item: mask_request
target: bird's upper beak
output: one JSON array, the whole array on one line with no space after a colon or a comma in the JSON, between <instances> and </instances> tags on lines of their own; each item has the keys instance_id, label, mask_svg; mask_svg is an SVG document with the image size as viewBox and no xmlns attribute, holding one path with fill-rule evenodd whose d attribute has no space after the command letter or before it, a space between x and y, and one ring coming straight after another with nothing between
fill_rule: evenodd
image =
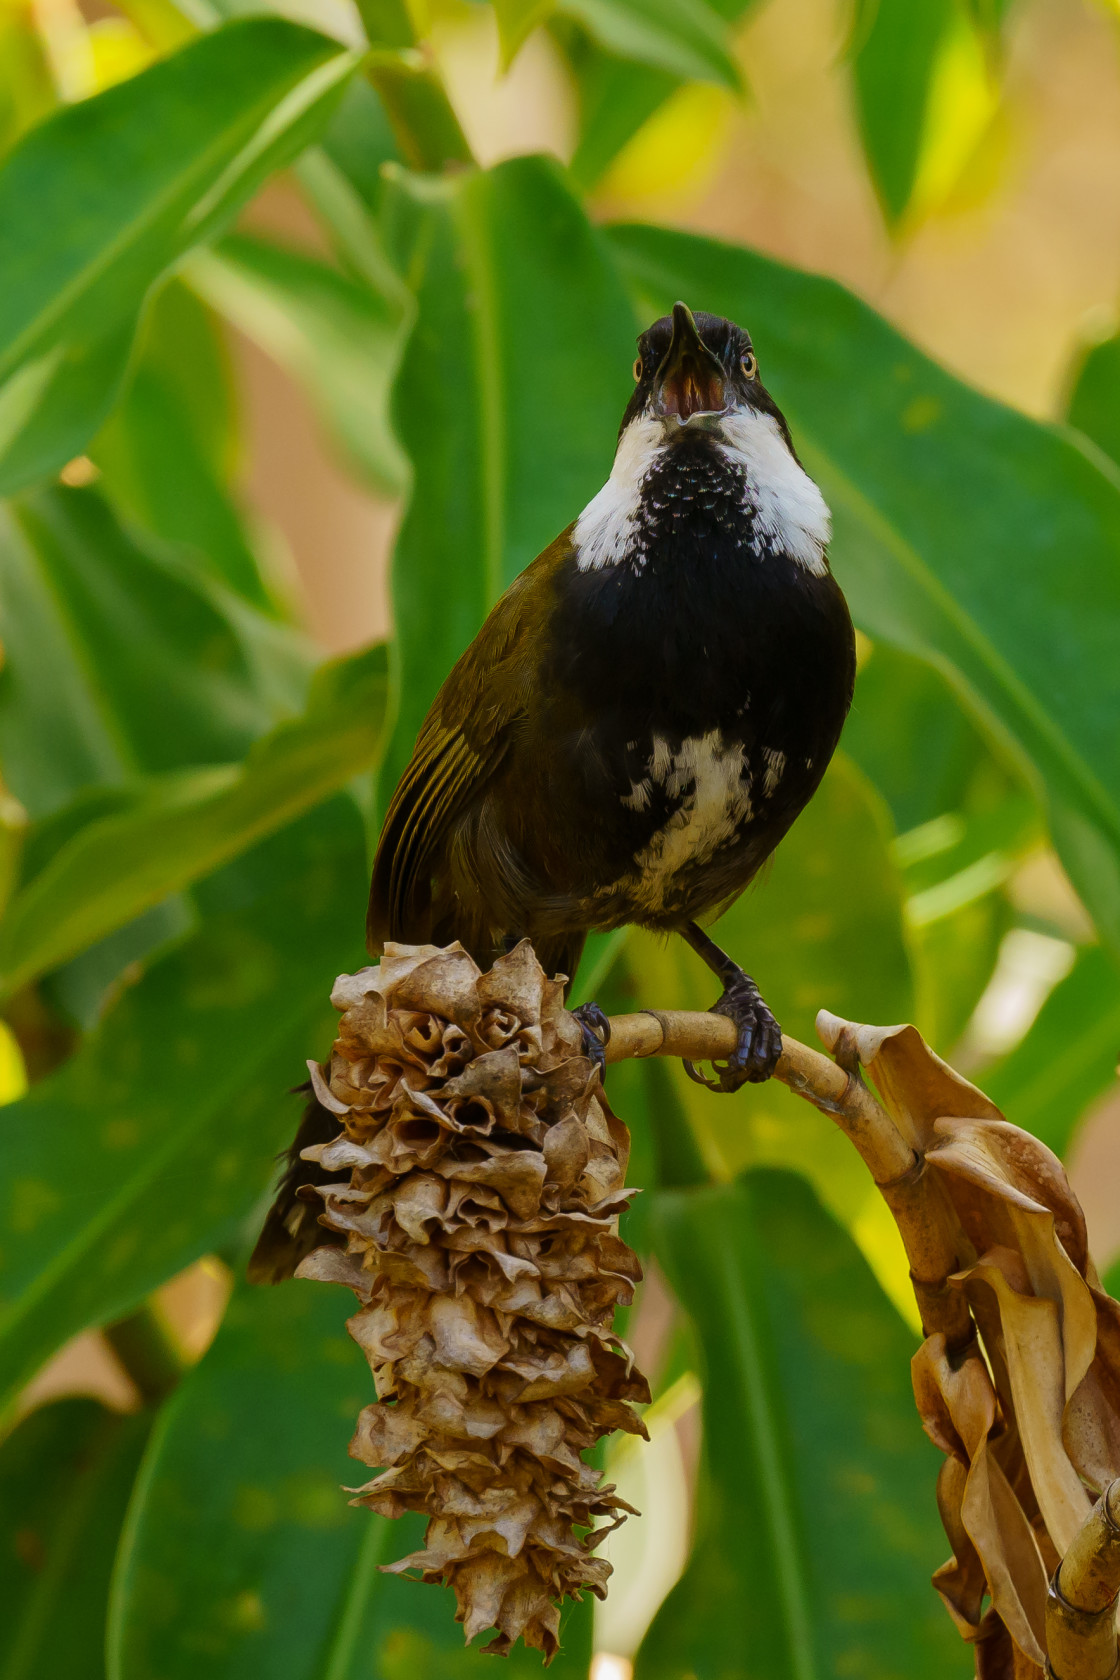
<instances>
[{"instance_id":1,"label":"bird's upper beak","mask_svg":"<svg viewBox=\"0 0 1120 1680\"><path fill-rule=\"evenodd\" d=\"M673 330L670 344L655 379L655 398L662 416L674 417L683 424L698 415L723 413L727 405L723 370L717 358L702 342L690 309L679 300L673 307Z\"/></svg>"}]
</instances>

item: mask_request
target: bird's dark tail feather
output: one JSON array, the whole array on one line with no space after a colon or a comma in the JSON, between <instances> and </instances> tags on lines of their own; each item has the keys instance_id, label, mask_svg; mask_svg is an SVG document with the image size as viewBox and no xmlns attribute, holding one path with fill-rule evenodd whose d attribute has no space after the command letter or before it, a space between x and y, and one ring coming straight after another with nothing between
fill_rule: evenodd
<instances>
[{"instance_id":1,"label":"bird's dark tail feather","mask_svg":"<svg viewBox=\"0 0 1120 1680\"><path fill-rule=\"evenodd\" d=\"M338 1118L313 1098L307 1102L296 1137L286 1153L279 1158L287 1164L246 1271L250 1282L261 1284L279 1283L292 1276L301 1260L316 1248L345 1240L339 1235L318 1224L319 1200L303 1201L298 1194L302 1186L328 1183L334 1176L314 1162L301 1159L302 1149L334 1139L340 1130ZM301 1092L311 1089L309 1084L299 1088Z\"/></svg>"}]
</instances>

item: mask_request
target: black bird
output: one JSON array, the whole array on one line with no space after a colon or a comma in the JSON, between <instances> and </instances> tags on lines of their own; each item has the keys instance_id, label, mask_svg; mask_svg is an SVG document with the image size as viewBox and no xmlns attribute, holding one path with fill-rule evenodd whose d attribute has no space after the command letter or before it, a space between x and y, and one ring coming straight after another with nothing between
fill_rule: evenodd
<instances>
[{"instance_id":1,"label":"black bird","mask_svg":"<svg viewBox=\"0 0 1120 1680\"><path fill-rule=\"evenodd\" d=\"M371 954L387 941L461 943L483 967L526 935L547 972L574 975L587 932L634 924L683 935L723 984L716 1008L738 1023L739 1047L714 1084L723 1091L770 1077L781 1050L781 1031L751 978L700 929L743 891L815 791L834 751L851 701L855 669L854 634L846 602L826 563L829 509L797 458L785 419L760 379L750 335L732 322L677 305L638 339L634 392L624 414L611 476L581 514L511 585L445 682L428 715L388 810L373 871L367 930ZM290 1164L254 1259L255 1276L285 1275L322 1233L294 1191L315 1174L297 1150L337 1131L336 1121L312 1107L289 1158ZM581 1012L590 1053L601 1055L604 1017L592 1004Z\"/></svg>"}]
</instances>

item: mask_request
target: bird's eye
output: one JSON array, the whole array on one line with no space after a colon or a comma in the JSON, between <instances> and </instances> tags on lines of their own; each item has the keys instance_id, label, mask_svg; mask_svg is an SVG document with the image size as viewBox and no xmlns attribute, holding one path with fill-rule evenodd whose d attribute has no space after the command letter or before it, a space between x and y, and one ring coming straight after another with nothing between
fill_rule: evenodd
<instances>
[{"instance_id":1,"label":"bird's eye","mask_svg":"<svg viewBox=\"0 0 1120 1680\"><path fill-rule=\"evenodd\" d=\"M758 364L755 356L752 352L748 352L741 358L741 367L745 377L749 380L754 379L757 373Z\"/></svg>"},{"instance_id":2,"label":"bird's eye","mask_svg":"<svg viewBox=\"0 0 1120 1680\"><path fill-rule=\"evenodd\" d=\"M642 361L641 357L637 357L634 362L633 367L633 375L635 382L640 381L642 373Z\"/></svg>"}]
</instances>

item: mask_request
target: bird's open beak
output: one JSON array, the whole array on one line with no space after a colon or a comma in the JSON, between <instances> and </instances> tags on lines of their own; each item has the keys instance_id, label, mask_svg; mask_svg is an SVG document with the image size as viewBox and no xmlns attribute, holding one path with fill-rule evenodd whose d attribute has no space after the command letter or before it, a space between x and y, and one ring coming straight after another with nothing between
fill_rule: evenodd
<instances>
[{"instance_id":1,"label":"bird's open beak","mask_svg":"<svg viewBox=\"0 0 1120 1680\"><path fill-rule=\"evenodd\" d=\"M675 417L683 424L696 415L722 413L727 408L723 370L715 355L705 347L699 335L692 313L684 303L679 301L673 305L673 331L670 345L656 377L657 400L662 415Z\"/></svg>"}]
</instances>

